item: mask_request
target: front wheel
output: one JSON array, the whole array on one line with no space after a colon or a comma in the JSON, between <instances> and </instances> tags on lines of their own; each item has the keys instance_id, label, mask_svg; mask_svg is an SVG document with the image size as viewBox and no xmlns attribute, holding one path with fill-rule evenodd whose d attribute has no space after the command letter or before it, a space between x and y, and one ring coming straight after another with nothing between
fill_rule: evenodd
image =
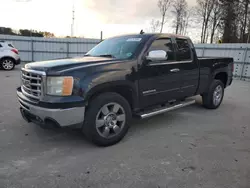
<instances>
[{"instance_id":1,"label":"front wheel","mask_svg":"<svg viewBox=\"0 0 250 188\"><path fill-rule=\"evenodd\" d=\"M109 146L118 143L126 134L129 128L129 122L131 118L131 109L129 104L125 98L120 95L116 93L103 93L92 100L89 104L87 109L83 127L83 132L87 138L97 145L102 146Z\"/></svg>"},{"instance_id":2,"label":"front wheel","mask_svg":"<svg viewBox=\"0 0 250 188\"><path fill-rule=\"evenodd\" d=\"M215 109L219 107L223 99L224 95L224 84L219 80L214 80L210 86L209 89L210 90L206 93L202 94L203 106L209 109Z\"/></svg>"}]
</instances>

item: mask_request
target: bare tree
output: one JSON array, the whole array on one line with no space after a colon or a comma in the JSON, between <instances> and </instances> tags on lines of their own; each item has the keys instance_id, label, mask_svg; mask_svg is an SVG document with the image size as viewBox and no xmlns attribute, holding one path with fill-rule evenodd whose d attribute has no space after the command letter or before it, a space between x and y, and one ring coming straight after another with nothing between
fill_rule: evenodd
<instances>
[{"instance_id":1,"label":"bare tree","mask_svg":"<svg viewBox=\"0 0 250 188\"><path fill-rule=\"evenodd\" d=\"M158 7L159 7L162 18L160 25L160 33L162 33L163 27L166 22L165 20L167 11L171 4L171 0L159 0L158 3Z\"/></svg>"},{"instance_id":2,"label":"bare tree","mask_svg":"<svg viewBox=\"0 0 250 188\"><path fill-rule=\"evenodd\" d=\"M205 43L207 43L210 32L209 34L209 30L207 30L206 35L204 42Z\"/></svg>"},{"instance_id":3,"label":"bare tree","mask_svg":"<svg viewBox=\"0 0 250 188\"><path fill-rule=\"evenodd\" d=\"M247 24L248 20L247 20L249 16L249 8L250 0L242 0L242 2L240 2L242 7L241 11L242 10L243 10L242 13L243 16L241 17L243 18L241 23L241 27L240 38L241 42L245 42L246 40L246 36L245 38L247 28Z\"/></svg>"},{"instance_id":4,"label":"bare tree","mask_svg":"<svg viewBox=\"0 0 250 188\"><path fill-rule=\"evenodd\" d=\"M160 21L158 20L152 19L150 23L150 31L154 33L158 31L161 25Z\"/></svg>"},{"instance_id":5,"label":"bare tree","mask_svg":"<svg viewBox=\"0 0 250 188\"><path fill-rule=\"evenodd\" d=\"M250 19L250 0L220 0L223 5L222 7L223 13L223 17L221 21L221 24L223 28L223 42L228 43L243 42L243 43L248 41L248 32L249 34L248 27Z\"/></svg>"},{"instance_id":6,"label":"bare tree","mask_svg":"<svg viewBox=\"0 0 250 188\"><path fill-rule=\"evenodd\" d=\"M225 43L245 42L250 41L250 0L197 0L196 14L198 19L197 20L201 25L201 43L205 43L209 39L212 44L215 39L221 38L224 44ZM218 36L223 36L221 37Z\"/></svg>"},{"instance_id":7,"label":"bare tree","mask_svg":"<svg viewBox=\"0 0 250 188\"><path fill-rule=\"evenodd\" d=\"M173 3L173 10L172 12L175 16L174 25L175 29L175 33L178 34L182 34L184 33L185 23L187 15L187 6L188 8L186 0L175 0Z\"/></svg>"},{"instance_id":8,"label":"bare tree","mask_svg":"<svg viewBox=\"0 0 250 188\"><path fill-rule=\"evenodd\" d=\"M239 0L220 0L222 4L223 10L222 26L223 28L223 37L222 39L223 43L231 43L238 42L238 35L237 37L238 30L237 32L238 26L237 22L239 15L238 13L239 9Z\"/></svg>"},{"instance_id":9,"label":"bare tree","mask_svg":"<svg viewBox=\"0 0 250 188\"><path fill-rule=\"evenodd\" d=\"M190 21L191 23L194 22L194 12L195 8L193 7L190 8L188 8L186 14L183 25L184 25L183 31L182 35L187 35L187 29L190 25Z\"/></svg>"},{"instance_id":10,"label":"bare tree","mask_svg":"<svg viewBox=\"0 0 250 188\"><path fill-rule=\"evenodd\" d=\"M211 12L211 16L209 20L211 31L209 32L211 32L210 39L210 43L213 43L215 33L220 23L222 16L223 10L222 12L222 7L220 1L221 0L215 0L214 3L214 4L213 8Z\"/></svg>"},{"instance_id":11,"label":"bare tree","mask_svg":"<svg viewBox=\"0 0 250 188\"><path fill-rule=\"evenodd\" d=\"M209 20L211 16L211 13L212 11L216 0L197 0L197 11L198 15L202 18L202 24L201 39L201 43L205 43L205 42L207 38L207 34L208 30Z\"/></svg>"},{"instance_id":12,"label":"bare tree","mask_svg":"<svg viewBox=\"0 0 250 188\"><path fill-rule=\"evenodd\" d=\"M250 16L248 19L248 28L247 39L247 43L249 43L250 41Z\"/></svg>"},{"instance_id":13,"label":"bare tree","mask_svg":"<svg viewBox=\"0 0 250 188\"><path fill-rule=\"evenodd\" d=\"M182 35L186 35L188 26L189 26L189 21L190 15L188 11L187 10L183 19L181 30L180 34Z\"/></svg>"}]
</instances>

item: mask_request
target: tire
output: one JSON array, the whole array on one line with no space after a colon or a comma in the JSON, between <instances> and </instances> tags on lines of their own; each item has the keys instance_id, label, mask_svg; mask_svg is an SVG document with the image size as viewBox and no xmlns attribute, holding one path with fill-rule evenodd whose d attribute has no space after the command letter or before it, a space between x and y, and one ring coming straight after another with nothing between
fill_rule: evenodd
<instances>
[{"instance_id":1,"label":"tire","mask_svg":"<svg viewBox=\"0 0 250 188\"><path fill-rule=\"evenodd\" d=\"M128 102L125 98L120 95L116 93L109 92L107 93L103 93L91 100L86 110L85 118L82 130L86 137L95 144L99 146L109 146L113 145L117 143L125 136L128 131L131 118L132 117L131 112L131 108Z\"/></svg>"},{"instance_id":2,"label":"tire","mask_svg":"<svg viewBox=\"0 0 250 188\"><path fill-rule=\"evenodd\" d=\"M219 80L214 80L211 84L207 93L202 94L203 105L205 108L212 109L217 109L221 104L223 100L224 94L224 84Z\"/></svg>"},{"instance_id":3,"label":"tire","mask_svg":"<svg viewBox=\"0 0 250 188\"><path fill-rule=\"evenodd\" d=\"M13 59L9 58L4 58L0 61L1 69L8 71L13 70L15 67L15 63Z\"/></svg>"}]
</instances>

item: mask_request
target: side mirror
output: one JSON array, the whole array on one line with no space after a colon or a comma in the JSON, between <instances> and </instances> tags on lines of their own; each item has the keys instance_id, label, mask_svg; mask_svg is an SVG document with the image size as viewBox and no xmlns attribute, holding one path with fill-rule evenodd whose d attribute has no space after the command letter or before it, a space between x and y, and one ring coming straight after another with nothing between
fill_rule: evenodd
<instances>
[{"instance_id":1,"label":"side mirror","mask_svg":"<svg viewBox=\"0 0 250 188\"><path fill-rule=\"evenodd\" d=\"M147 57L146 55L146 59L150 61L163 61L168 59L167 53L163 50L152 50L154 51L150 51L148 55Z\"/></svg>"}]
</instances>

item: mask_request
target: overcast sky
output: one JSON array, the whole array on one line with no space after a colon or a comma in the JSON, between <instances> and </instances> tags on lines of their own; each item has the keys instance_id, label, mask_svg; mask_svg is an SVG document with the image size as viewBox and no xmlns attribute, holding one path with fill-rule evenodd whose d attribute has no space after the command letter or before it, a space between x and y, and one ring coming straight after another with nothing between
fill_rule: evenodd
<instances>
[{"instance_id":1,"label":"overcast sky","mask_svg":"<svg viewBox=\"0 0 250 188\"><path fill-rule=\"evenodd\" d=\"M72 18L72 11L73 3L75 6L75 22L74 27L75 35L80 36L96 38L100 36L100 31L102 30L106 38L114 35L128 33L137 33L142 29L146 30L150 27L149 24L151 20L160 18L160 14L157 5L157 0L0 0L1 9L0 26L11 27L17 29L24 28L41 30L53 32L58 36L63 36L70 35ZM169 20L163 32L173 32L172 23L172 16L169 12ZM187 0L189 5L194 7L196 0Z\"/></svg>"}]
</instances>

